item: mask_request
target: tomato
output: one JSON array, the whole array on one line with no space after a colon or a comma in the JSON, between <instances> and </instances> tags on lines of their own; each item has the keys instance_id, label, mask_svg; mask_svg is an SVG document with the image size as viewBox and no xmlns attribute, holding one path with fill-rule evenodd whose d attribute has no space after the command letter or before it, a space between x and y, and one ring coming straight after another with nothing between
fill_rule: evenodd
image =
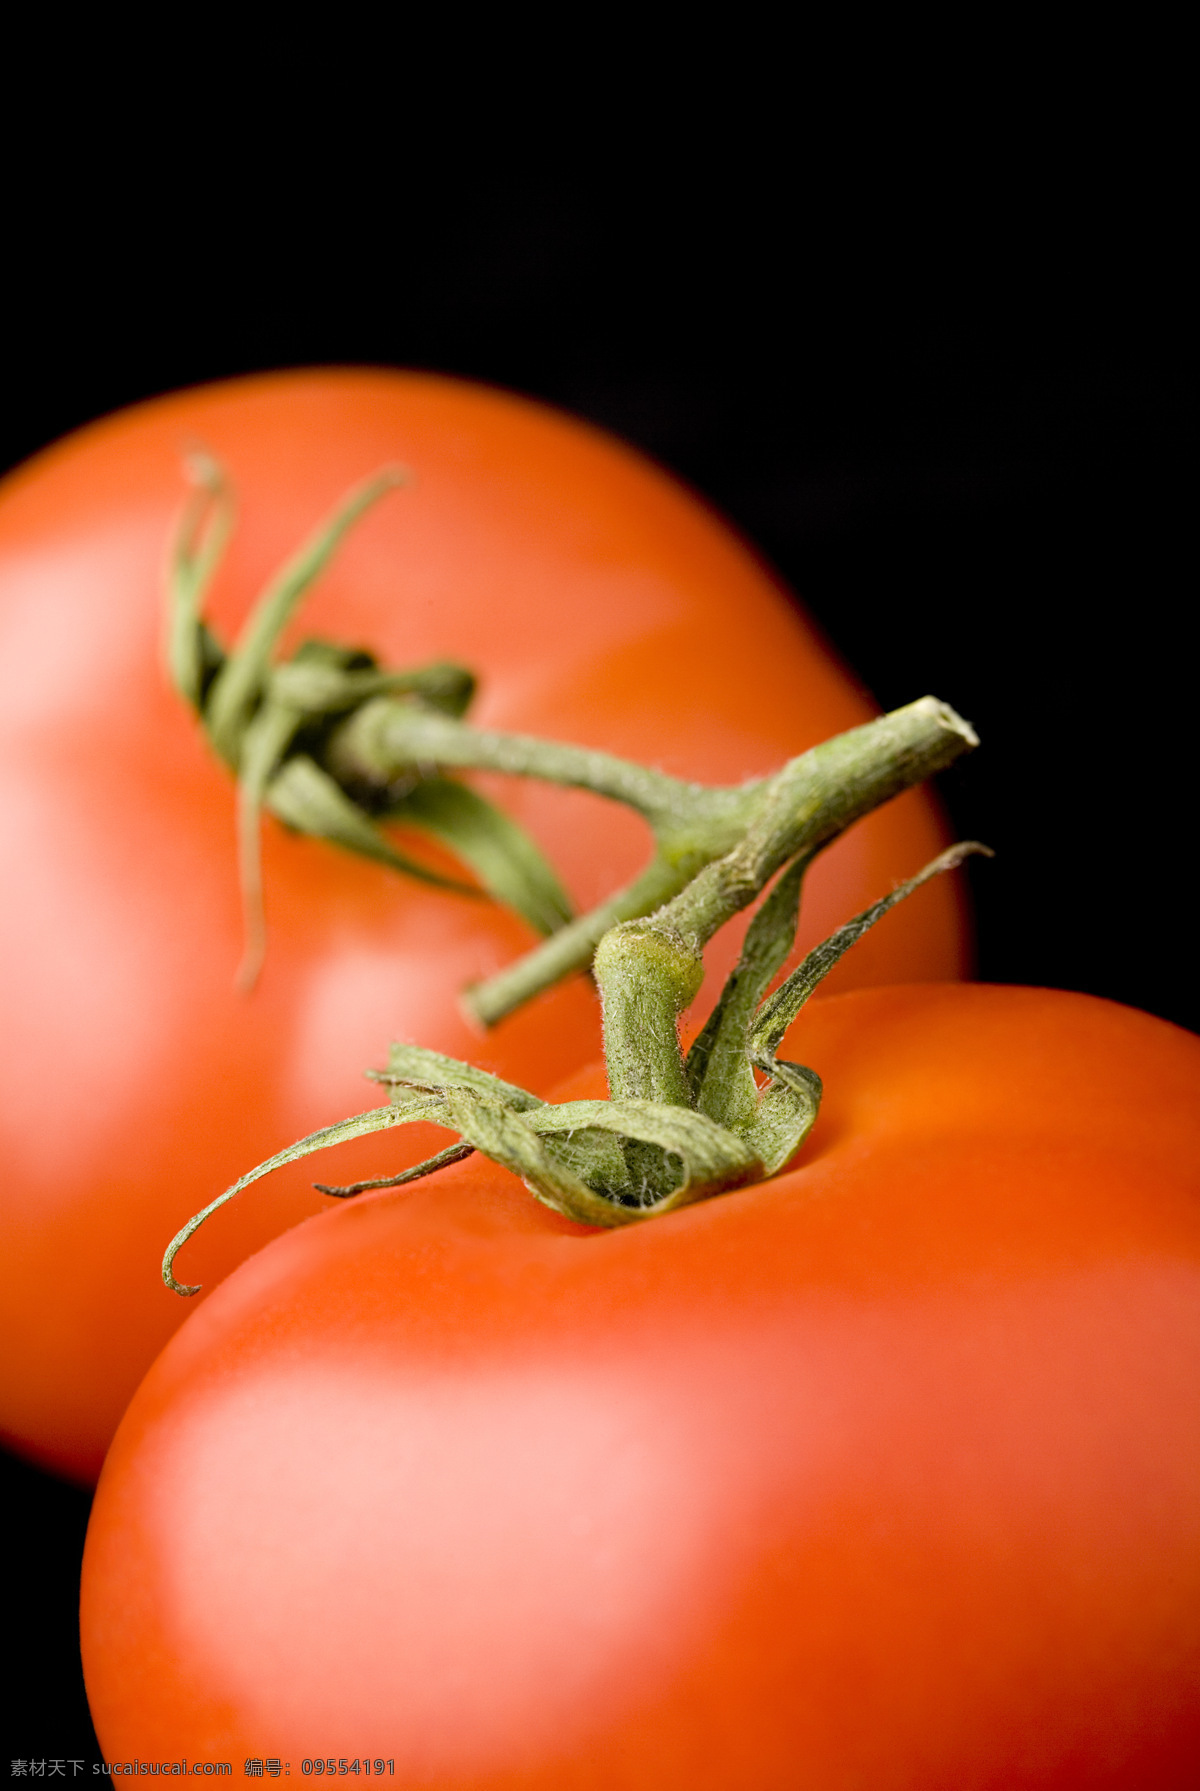
<instances>
[{"instance_id":1,"label":"tomato","mask_svg":"<svg viewBox=\"0 0 1200 1791\"><path fill-rule=\"evenodd\" d=\"M600 746L700 780L736 782L871 714L871 704L768 573L705 507L652 465L591 428L506 394L424 375L334 369L263 377L182 393L106 419L19 470L0 494L0 757L8 870L0 893L4 1011L3 1247L0 1251L0 1430L10 1446L79 1479L93 1478L127 1398L184 1313L157 1278L164 1241L247 1164L362 1103L362 1074L398 1035L473 1060L538 1089L598 1052L596 1004L579 978L480 1040L458 1012L458 989L516 957L534 936L501 909L421 888L267 822L264 847L269 940L265 971L250 999L232 986L243 942L234 863L234 789L160 669L162 567L184 494L180 456L198 441L224 461L241 499L237 527L209 609L228 640L267 578L354 483L385 462L406 462L417 483L379 504L344 544L293 630L371 647L389 665L457 657L482 679L473 720ZM630 814L597 798L487 778L483 783L540 838L581 906L609 893L648 856L648 835ZM914 793L866 822L813 873L804 932L808 943L926 859L945 837L931 800ZM954 892L932 889L866 943L844 981L960 973L964 934ZM323 1205L301 1168L199 1239L192 1262L208 1287L279 1231ZM380 1146L365 1143L347 1173L378 1173Z\"/></svg>"},{"instance_id":2,"label":"tomato","mask_svg":"<svg viewBox=\"0 0 1200 1791\"><path fill-rule=\"evenodd\" d=\"M100 1481L85 1558L81 1635L92 1712L108 1758L282 1756L394 1759L397 1786L705 1788L1182 1786L1194 1783L1200 1712L1200 1041L1160 1021L1092 998L1035 990L947 985L855 991L808 1008L786 1045L825 1078L825 1108L797 1165L775 1180L624 1230L593 1232L548 1212L503 1171L476 1159L410 1190L368 1196L291 1231L233 1274L164 1351L129 1408ZM596 1072L562 1091L600 1093Z\"/></svg>"}]
</instances>

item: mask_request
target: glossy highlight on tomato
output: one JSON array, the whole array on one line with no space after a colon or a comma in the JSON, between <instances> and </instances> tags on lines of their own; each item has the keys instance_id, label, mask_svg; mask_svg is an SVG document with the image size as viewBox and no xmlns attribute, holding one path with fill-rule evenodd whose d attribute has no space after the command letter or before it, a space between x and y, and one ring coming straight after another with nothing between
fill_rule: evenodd
<instances>
[{"instance_id":1,"label":"glossy highlight on tomato","mask_svg":"<svg viewBox=\"0 0 1200 1791\"><path fill-rule=\"evenodd\" d=\"M546 1211L504 1172L476 1159L412 1189L371 1195L294 1229L232 1275L172 1341L131 1404L102 1475L85 1557L82 1633L89 1698L108 1751L392 1755L398 1785L511 1791L871 1785L871 1790L1190 1786L1200 1739L1200 1041L1156 1019L1087 997L1037 990L948 985L859 991L809 1006L785 1046L825 1079L823 1114L794 1167L779 1178L623 1231L591 1232ZM559 1092L569 1099L603 1086L596 1071Z\"/></svg>"},{"instance_id":2,"label":"glossy highlight on tomato","mask_svg":"<svg viewBox=\"0 0 1200 1791\"><path fill-rule=\"evenodd\" d=\"M225 465L239 495L238 524L210 603L216 628L230 640L262 585L354 483L384 463L407 464L416 483L381 502L346 541L292 631L368 646L390 665L456 658L479 675L478 722L597 745L695 779L737 782L868 716L873 706L768 572L704 505L643 458L588 426L507 394L432 376L366 370L327 370L258 377L178 394L105 419L37 457L0 488L0 796L9 866L0 894L5 1169L0 1205L0 1431L7 1445L80 1480L94 1477L127 1398L184 1313L159 1282L156 1264L171 1233L250 1163L363 1103L362 1074L397 1036L470 1059L538 1090L598 1053L598 1015L586 981L577 978L481 1039L464 1022L457 992L534 943L522 922L493 906L424 889L267 821L264 832L268 959L252 997L233 989L243 939L234 860L234 788L162 671L162 584L167 548L183 502L182 457L200 443ZM640 821L596 798L486 777L482 786L537 835L581 907L629 877L650 850ZM946 838L932 799L913 792L866 821L824 857L810 878L802 943L810 943L929 857ZM964 933L956 892L931 887L864 944L840 983L961 974ZM300 1168L209 1228L191 1259L207 1288L282 1229L323 1206ZM355 1177L395 1167L397 1143L364 1142L346 1168ZM414 1135L399 1146L415 1161L430 1142ZM736 941L713 954L723 971Z\"/></svg>"}]
</instances>

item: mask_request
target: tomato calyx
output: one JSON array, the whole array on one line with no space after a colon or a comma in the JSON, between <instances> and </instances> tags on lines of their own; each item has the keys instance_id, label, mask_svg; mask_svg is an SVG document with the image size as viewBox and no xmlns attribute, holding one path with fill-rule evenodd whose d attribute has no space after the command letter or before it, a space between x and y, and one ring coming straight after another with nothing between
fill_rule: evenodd
<instances>
[{"instance_id":1,"label":"tomato calyx","mask_svg":"<svg viewBox=\"0 0 1200 1791\"><path fill-rule=\"evenodd\" d=\"M554 871L525 830L472 789L440 777L416 774L364 801L365 791L344 789L325 764L330 735L359 706L385 697L394 705L452 717L462 716L476 692L473 673L449 661L396 670L381 668L369 652L319 640L304 640L287 662L272 660L281 633L352 527L386 494L410 481L406 469L387 466L354 488L261 592L232 650L227 651L203 618L204 603L232 533L235 497L223 470L209 454L195 453L187 463L193 489L174 541L168 573L168 670L176 688L195 710L213 747L238 777L238 857L245 921L245 948L237 982L249 990L261 969L265 944L259 838L264 808L288 826L384 864L396 872L467 897L489 894L512 907L539 932L551 932L570 918L570 904ZM447 846L475 873L481 887L444 874L400 851L382 829L398 822Z\"/></svg>"},{"instance_id":2,"label":"tomato calyx","mask_svg":"<svg viewBox=\"0 0 1200 1791\"><path fill-rule=\"evenodd\" d=\"M814 748L756 787L748 824L732 848L705 863L652 914L620 921L601 937L593 965L602 1000L609 1100L555 1104L460 1061L415 1046L393 1045L387 1069L370 1074L391 1091L388 1103L310 1135L250 1171L187 1224L167 1248L162 1271L166 1286L185 1296L199 1290L173 1276L175 1255L201 1223L244 1188L277 1168L356 1137L412 1123L433 1123L457 1132L460 1142L396 1177L340 1188L316 1183L322 1192L342 1197L418 1179L477 1149L521 1177L535 1197L577 1222L610 1228L651 1218L778 1173L799 1148L817 1118L822 1086L813 1071L777 1057L785 1033L821 981L859 937L923 883L988 848L974 841L957 844L828 937L773 994L766 993L795 941L803 874L822 847L865 813L975 744L973 732L945 705L929 697ZM774 879L776 884L749 926L742 954L702 1032L684 1057L678 1021L701 984L703 947L724 924L756 900Z\"/></svg>"}]
</instances>

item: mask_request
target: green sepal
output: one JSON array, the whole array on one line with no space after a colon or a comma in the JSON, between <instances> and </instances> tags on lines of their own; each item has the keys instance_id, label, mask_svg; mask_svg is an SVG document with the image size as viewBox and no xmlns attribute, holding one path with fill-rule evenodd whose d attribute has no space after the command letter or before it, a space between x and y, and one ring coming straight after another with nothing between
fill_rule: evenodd
<instances>
[{"instance_id":1,"label":"green sepal","mask_svg":"<svg viewBox=\"0 0 1200 1791\"><path fill-rule=\"evenodd\" d=\"M490 896L521 915L535 931L548 936L571 920L571 906L559 879L535 842L514 820L471 788L444 778L431 777L420 782L386 810L387 819L421 828L452 849L475 873Z\"/></svg>"},{"instance_id":2,"label":"green sepal","mask_svg":"<svg viewBox=\"0 0 1200 1791\"><path fill-rule=\"evenodd\" d=\"M406 482L409 475L402 468L386 467L357 486L279 572L264 591L244 625L236 645L213 682L205 707L205 723L214 747L235 769L239 766L244 728L260 699L267 677L270 657L281 634L306 592L326 567L348 532L367 510L387 492Z\"/></svg>"},{"instance_id":3,"label":"green sepal","mask_svg":"<svg viewBox=\"0 0 1200 1791\"><path fill-rule=\"evenodd\" d=\"M749 1031L749 1063L771 1079L758 1098L752 1123L739 1127L748 1144L757 1151L769 1176L779 1172L802 1145L817 1118L822 1092L821 1078L808 1067L778 1059L776 1053L783 1037L817 987L851 947L890 910L933 877L954 869L970 854L992 855L980 842L961 842L941 854L914 876L856 916L810 952L791 976L763 1003Z\"/></svg>"},{"instance_id":4,"label":"green sepal","mask_svg":"<svg viewBox=\"0 0 1200 1791\"><path fill-rule=\"evenodd\" d=\"M384 1071L372 1070L367 1072L368 1079L395 1089L394 1098L404 1099L403 1090L442 1090L452 1087L468 1087L502 1100L519 1112L543 1106L541 1098L475 1066L420 1046L397 1042L389 1048L388 1068Z\"/></svg>"},{"instance_id":5,"label":"green sepal","mask_svg":"<svg viewBox=\"0 0 1200 1791\"><path fill-rule=\"evenodd\" d=\"M425 706L458 719L465 713L476 690L474 674L450 661L438 661L413 669L390 670L361 662L372 658L368 653L350 654L330 643L309 641L302 643L292 659L271 669L270 678L275 695L307 716L326 719L344 715L378 696L414 696ZM318 662L317 649L324 650Z\"/></svg>"},{"instance_id":6,"label":"green sepal","mask_svg":"<svg viewBox=\"0 0 1200 1791\"><path fill-rule=\"evenodd\" d=\"M264 792L263 805L279 819L300 832L321 838L430 885L476 898L482 893L474 886L445 875L398 851L383 835L373 821L312 758L297 753L289 758Z\"/></svg>"},{"instance_id":7,"label":"green sepal","mask_svg":"<svg viewBox=\"0 0 1200 1791\"><path fill-rule=\"evenodd\" d=\"M424 1119L439 1123L440 1102L433 1098L423 1105L427 1110L417 1111L412 1107L399 1108L391 1104L362 1113L310 1134L256 1166L190 1219L171 1241L163 1257L162 1278L168 1289L182 1296L191 1296L200 1291L200 1284L181 1284L173 1276L173 1263L179 1250L208 1218L252 1183L272 1172L309 1155L375 1132Z\"/></svg>"},{"instance_id":8,"label":"green sepal","mask_svg":"<svg viewBox=\"0 0 1200 1791\"><path fill-rule=\"evenodd\" d=\"M460 1086L446 1091L446 1116L467 1142L520 1177L537 1199L574 1221L604 1228L619 1227L657 1216L753 1180L761 1171L761 1163L738 1136L691 1110L645 1102L580 1101L556 1106L544 1104L526 1113L516 1113L507 1102L477 1089ZM603 1149L604 1135L645 1144L679 1163L672 1190L665 1195L630 1187L623 1163L617 1188L591 1186L576 1170L586 1166L594 1174L607 1155L615 1169L618 1158ZM583 1148L587 1133L598 1134L591 1153Z\"/></svg>"},{"instance_id":9,"label":"green sepal","mask_svg":"<svg viewBox=\"0 0 1200 1791\"><path fill-rule=\"evenodd\" d=\"M348 1185L335 1185L313 1182L314 1189L326 1195L339 1199L352 1198L364 1192L394 1188L428 1176L451 1164L465 1159L474 1153L474 1146L461 1143L448 1147L416 1165L393 1175L368 1179Z\"/></svg>"},{"instance_id":10,"label":"green sepal","mask_svg":"<svg viewBox=\"0 0 1200 1791\"><path fill-rule=\"evenodd\" d=\"M705 1115L686 1108L639 1100L609 1101L594 1100L542 1106L527 1119L531 1129L542 1137L569 1138L589 1131L612 1135L651 1147L680 1163L676 1185L669 1195L674 1205L684 1204L684 1194L696 1200L741 1185L761 1173L761 1164L753 1151L735 1133ZM627 1184L601 1190L634 1202L636 1215L665 1209L652 1190L631 1189Z\"/></svg>"},{"instance_id":11,"label":"green sepal","mask_svg":"<svg viewBox=\"0 0 1200 1791\"><path fill-rule=\"evenodd\" d=\"M507 1102L490 1093L461 1084L447 1090L444 1097L446 1118L463 1140L518 1176L540 1202L581 1223L599 1225L612 1222L608 1217L612 1203L589 1187L564 1160L558 1159L528 1123L528 1115L516 1112Z\"/></svg>"},{"instance_id":12,"label":"green sepal","mask_svg":"<svg viewBox=\"0 0 1200 1791\"><path fill-rule=\"evenodd\" d=\"M261 859L261 812L269 786L300 725L300 716L293 710L267 698L245 729L241 753L241 769L238 781L237 827L239 884L243 908L244 936L243 957L236 976L237 985L244 990L252 989L262 965L266 942Z\"/></svg>"},{"instance_id":13,"label":"green sepal","mask_svg":"<svg viewBox=\"0 0 1200 1791\"><path fill-rule=\"evenodd\" d=\"M194 489L185 507L171 550L167 574L167 625L166 656L168 673L181 695L200 713L209 686L226 659L222 648L201 617L204 602L231 535L235 512L233 492L218 461L199 449L188 457L186 465Z\"/></svg>"},{"instance_id":14,"label":"green sepal","mask_svg":"<svg viewBox=\"0 0 1200 1791\"><path fill-rule=\"evenodd\" d=\"M971 855L993 856L990 849L978 841L957 842L917 873L847 922L808 954L798 968L763 1004L750 1030L751 1061L767 1070L784 1035L815 990L846 953L884 915L934 877L954 869Z\"/></svg>"},{"instance_id":15,"label":"green sepal","mask_svg":"<svg viewBox=\"0 0 1200 1791\"><path fill-rule=\"evenodd\" d=\"M711 1015L687 1054L685 1068L693 1106L730 1126L751 1123L756 1112L757 1092L747 1050L751 1024L773 978L785 962L795 937L802 880L812 854L797 859L782 874L750 923L738 963L728 977Z\"/></svg>"},{"instance_id":16,"label":"green sepal","mask_svg":"<svg viewBox=\"0 0 1200 1791\"><path fill-rule=\"evenodd\" d=\"M806 1066L773 1059L764 1064L772 1079L759 1095L754 1121L742 1134L760 1158L765 1176L770 1177L782 1170L799 1149L811 1130L818 1116L823 1090L821 1078Z\"/></svg>"}]
</instances>

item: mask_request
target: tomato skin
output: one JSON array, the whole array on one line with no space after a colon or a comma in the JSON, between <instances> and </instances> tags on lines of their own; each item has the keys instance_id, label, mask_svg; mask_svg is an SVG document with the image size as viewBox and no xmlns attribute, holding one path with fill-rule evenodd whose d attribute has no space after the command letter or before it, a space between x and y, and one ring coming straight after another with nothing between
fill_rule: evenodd
<instances>
[{"instance_id":1,"label":"tomato skin","mask_svg":"<svg viewBox=\"0 0 1200 1791\"><path fill-rule=\"evenodd\" d=\"M385 1754L401 1786L762 1788L1183 1787L1194 1783L1200 1724L1200 1041L1150 1017L1080 995L949 985L853 992L810 1007L784 1049L824 1075L826 1107L796 1167L778 1179L631 1229L592 1233L541 1208L504 1172L474 1160L412 1190L369 1196L291 1231L233 1274L170 1344L131 1403L100 1480L85 1557L81 1628L89 1699L107 1757L283 1755Z\"/></svg>"},{"instance_id":2,"label":"tomato skin","mask_svg":"<svg viewBox=\"0 0 1200 1791\"><path fill-rule=\"evenodd\" d=\"M269 949L262 983L248 1001L231 987L242 944L233 854L233 788L160 671L162 566L182 499L181 453L199 440L225 461L240 495L239 522L211 609L229 639L265 580L363 473L397 458L415 469L416 488L390 497L357 527L309 602L296 630L368 645L396 664L456 655L480 674L479 721L588 742L700 778L733 782L866 717L871 705L763 569L714 517L659 470L593 429L502 393L426 376L338 369L258 378L183 393L109 418L36 458L0 491L0 795L10 867L0 887L5 1177L0 1208L0 1433L9 1446L76 1478L93 1479L128 1396L187 1310L159 1284L157 1264L174 1230L255 1160L364 1104L363 1074L396 1035L476 1061L539 1089L598 1052L598 1020L586 983L577 979L481 1040L460 1017L457 991L533 943L520 921L491 907L422 890L267 822L264 843ZM541 837L579 903L593 903L641 864L648 848L640 822L601 800L497 781L497 795ZM931 800L914 793L863 825L814 874L805 935L809 943L933 853L945 835ZM962 970L964 932L954 891L927 891L864 945L850 979L954 976ZM192 1263L208 1287L276 1233L324 1205L299 1170L198 1238ZM376 1173L397 1154L367 1142L347 1163L350 1176Z\"/></svg>"}]
</instances>

